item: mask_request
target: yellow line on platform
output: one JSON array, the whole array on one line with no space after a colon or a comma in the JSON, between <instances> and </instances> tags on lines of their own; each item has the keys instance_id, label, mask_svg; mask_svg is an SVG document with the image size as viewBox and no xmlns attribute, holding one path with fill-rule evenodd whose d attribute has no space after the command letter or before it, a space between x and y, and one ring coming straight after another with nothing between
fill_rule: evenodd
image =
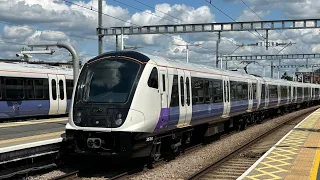
<instances>
[{"instance_id":1,"label":"yellow line on platform","mask_svg":"<svg viewBox=\"0 0 320 180\"><path fill-rule=\"evenodd\" d=\"M313 166L310 176L310 179L313 180L317 180L317 176L320 160L320 150L317 150L316 155Z\"/></svg>"},{"instance_id":2,"label":"yellow line on platform","mask_svg":"<svg viewBox=\"0 0 320 180\"><path fill-rule=\"evenodd\" d=\"M56 118L54 119L40 120L26 121L20 122L16 122L8 123L0 124L0 128L12 127L19 126L27 125L40 124L44 123L59 122L67 121L69 119L67 118Z\"/></svg>"},{"instance_id":3,"label":"yellow line on platform","mask_svg":"<svg viewBox=\"0 0 320 180\"><path fill-rule=\"evenodd\" d=\"M50 137L58 136L63 134L64 133L66 132L64 131L59 131L61 132L57 132L44 134L37 135L24 137L12 139L9 139L0 141L0 144L3 144L16 142L30 140L43 138Z\"/></svg>"}]
</instances>

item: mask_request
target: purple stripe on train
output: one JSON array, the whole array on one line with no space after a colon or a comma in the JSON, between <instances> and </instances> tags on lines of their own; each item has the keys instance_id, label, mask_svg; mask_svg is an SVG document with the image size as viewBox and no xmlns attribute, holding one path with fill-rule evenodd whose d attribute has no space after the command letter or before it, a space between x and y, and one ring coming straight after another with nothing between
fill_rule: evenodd
<instances>
[{"instance_id":1,"label":"purple stripe on train","mask_svg":"<svg viewBox=\"0 0 320 180\"><path fill-rule=\"evenodd\" d=\"M169 119L169 108L162 108L160 114L158 121L158 123L155 129L155 131L162 131L160 130L165 129Z\"/></svg>"},{"instance_id":2,"label":"purple stripe on train","mask_svg":"<svg viewBox=\"0 0 320 180\"><path fill-rule=\"evenodd\" d=\"M192 116L191 123L195 120L197 120L210 117L221 116L223 112L223 103L210 103L212 104L207 104L193 105L192 108Z\"/></svg>"},{"instance_id":3,"label":"purple stripe on train","mask_svg":"<svg viewBox=\"0 0 320 180\"><path fill-rule=\"evenodd\" d=\"M26 101L0 101L0 118L11 118L15 117L32 116L43 115L47 115L49 111L50 104L49 100L28 100Z\"/></svg>"},{"instance_id":4,"label":"purple stripe on train","mask_svg":"<svg viewBox=\"0 0 320 180\"><path fill-rule=\"evenodd\" d=\"M239 101L231 101L230 112L233 113L241 111L244 111L248 109L248 100L243 100Z\"/></svg>"}]
</instances>

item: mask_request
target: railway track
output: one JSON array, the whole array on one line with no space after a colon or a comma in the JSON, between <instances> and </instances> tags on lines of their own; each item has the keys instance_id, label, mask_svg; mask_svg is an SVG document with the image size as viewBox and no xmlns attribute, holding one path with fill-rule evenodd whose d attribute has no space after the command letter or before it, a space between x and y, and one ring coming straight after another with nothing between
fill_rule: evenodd
<instances>
[{"instance_id":1,"label":"railway track","mask_svg":"<svg viewBox=\"0 0 320 180\"><path fill-rule=\"evenodd\" d=\"M60 176L58 177L56 177L50 180L73 180L78 178L79 171L77 170Z\"/></svg>"},{"instance_id":2,"label":"railway track","mask_svg":"<svg viewBox=\"0 0 320 180\"><path fill-rule=\"evenodd\" d=\"M311 112L316 109L311 108L311 110L304 113L294 118L280 124L274 128L259 136L240 147L226 156L204 168L187 178L189 180L202 179L206 180L223 179L236 179L240 176L249 168L266 152L278 141L286 134L297 124L307 116Z\"/></svg>"},{"instance_id":3,"label":"railway track","mask_svg":"<svg viewBox=\"0 0 320 180\"><path fill-rule=\"evenodd\" d=\"M190 177L187 179L235 179L241 175L258 159L280 139L288 132L282 130L283 133L278 135L278 140L277 138L272 141L271 140L264 144L259 146L256 150L245 150L253 144L257 144L263 138L287 124L287 131L290 131L295 125L295 121L301 120L302 117L320 107L319 106L315 106L297 117L293 119L289 120L284 123L278 125L276 128L269 131L261 136L256 138L228 155L228 156L221 159L216 163L209 166ZM52 179L54 180L71 179L81 179L87 177L89 178L100 177L108 179L124 179L135 173L135 172L142 171L145 165L137 167L137 163L135 168L129 168L121 169L121 171L116 170L107 168L103 171L97 173L89 171L85 173L81 170L74 171L58 177ZM189 153L196 149L201 148L202 144L197 144L197 145L187 148L184 153ZM230 132L230 133L222 135L221 138L222 139L238 132L234 131ZM161 164L161 163L158 162L154 165ZM239 157L235 155L240 154ZM289 124L287 123L292 122Z\"/></svg>"}]
</instances>

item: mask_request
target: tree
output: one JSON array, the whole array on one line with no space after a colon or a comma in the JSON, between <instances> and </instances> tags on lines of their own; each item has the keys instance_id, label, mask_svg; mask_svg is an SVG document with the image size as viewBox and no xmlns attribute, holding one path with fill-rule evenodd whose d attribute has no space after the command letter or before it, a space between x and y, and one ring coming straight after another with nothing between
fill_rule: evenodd
<instances>
[{"instance_id":1,"label":"tree","mask_svg":"<svg viewBox=\"0 0 320 180\"><path fill-rule=\"evenodd\" d=\"M281 79L285 79L289 81L293 81L293 77L290 76L289 77L285 71L284 73L281 78Z\"/></svg>"}]
</instances>

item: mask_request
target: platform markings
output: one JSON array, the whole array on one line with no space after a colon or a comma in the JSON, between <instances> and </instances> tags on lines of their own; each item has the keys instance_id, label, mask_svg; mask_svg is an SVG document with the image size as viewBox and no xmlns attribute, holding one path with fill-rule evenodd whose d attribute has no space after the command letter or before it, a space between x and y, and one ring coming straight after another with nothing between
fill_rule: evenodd
<instances>
[{"instance_id":1,"label":"platform markings","mask_svg":"<svg viewBox=\"0 0 320 180\"><path fill-rule=\"evenodd\" d=\"M26 149L34 147L42 146L51 144L63 142L62 141L65 139L61 137L58 138L50 139L46 140L33 142L29 143L15 145L2 148L0 148L0 154L2 153L6 153L19 150Z\"/></svg>"},{"instance_id":2,"label":"platform markings","mask_svg":"<svg viewBox=\"0 0 320 180\"><path fill-rule=\"evenodd\" d=\"M12 139L2 140L0 141L0 145L3 144L17 142L21 141L25 141L29 140L38 139L57 136L61 135L60 136L64 133L66 132L64 131L59 131L61 132L57 132L44 134L37 135L24 137Z\"/></svg>"},{"instance_id":3,"label":"platform markings","mask_svg":"<svg viewBox=\"0 0 320 180\"><path fill-rule=\"evenodd\" d=\"M316 155L313 166L310 176L310 179L313 180L317 180L317 176L320 176L318 175L320 160L320 151L319 149L316 151ZM319 143L318 146L319 147Z\"/></svg>"},{"instance_id":4,"label":"platform markings","mask_svg":"<svg viewBox=\"0 0 320 180\"><path fill-rule=\"evenodd\" d=\"M289 132L281 139L271 148L261 157L245 172L239 177L238 176L237 180L248 179L250 178L246 177L257 168L263 160L267 158L277 147L278 146L292 133L293 133L295 128L297 128L311 117L315 115L314 112L310 114L299 123ZM316 110L317 113L320 112L320 108ZM257 178L253 177L249 179L259 179ZM275 177L273 177L276 179L279 179Z\"/></svg>"},{"instance_id":5,"label":"platform markings","mask_svg":"<svg viewBox=\"0 0 320 180\"><path fill-rule=\"evenodd\" d=\"M14 127L17 126L31 125L38 124L46 123L59 122L67 121L69 119L67 118L60 118L56 119L52 119L40 120L26 121L22 122L18 122L6 123L0 124L0 128Z\"/></svg>"},{"instance_id":6,"label":"platform markings","mask_svg":"<svg viewBox=\"0 0 320 180\"><path fill-rule=\"evenodd\" d=\"M268 156L266 156L264 160L260 162L260 164L245 178L252 179L258 179L263 178L261 179L269 178L278 179L282 179L282 174L286 173L290 168L295 159L304 143L304 142L310 133L308 132L300 132L294 131L285 139L278 145L276 147Z\"/></svg>"}]
</instances>

